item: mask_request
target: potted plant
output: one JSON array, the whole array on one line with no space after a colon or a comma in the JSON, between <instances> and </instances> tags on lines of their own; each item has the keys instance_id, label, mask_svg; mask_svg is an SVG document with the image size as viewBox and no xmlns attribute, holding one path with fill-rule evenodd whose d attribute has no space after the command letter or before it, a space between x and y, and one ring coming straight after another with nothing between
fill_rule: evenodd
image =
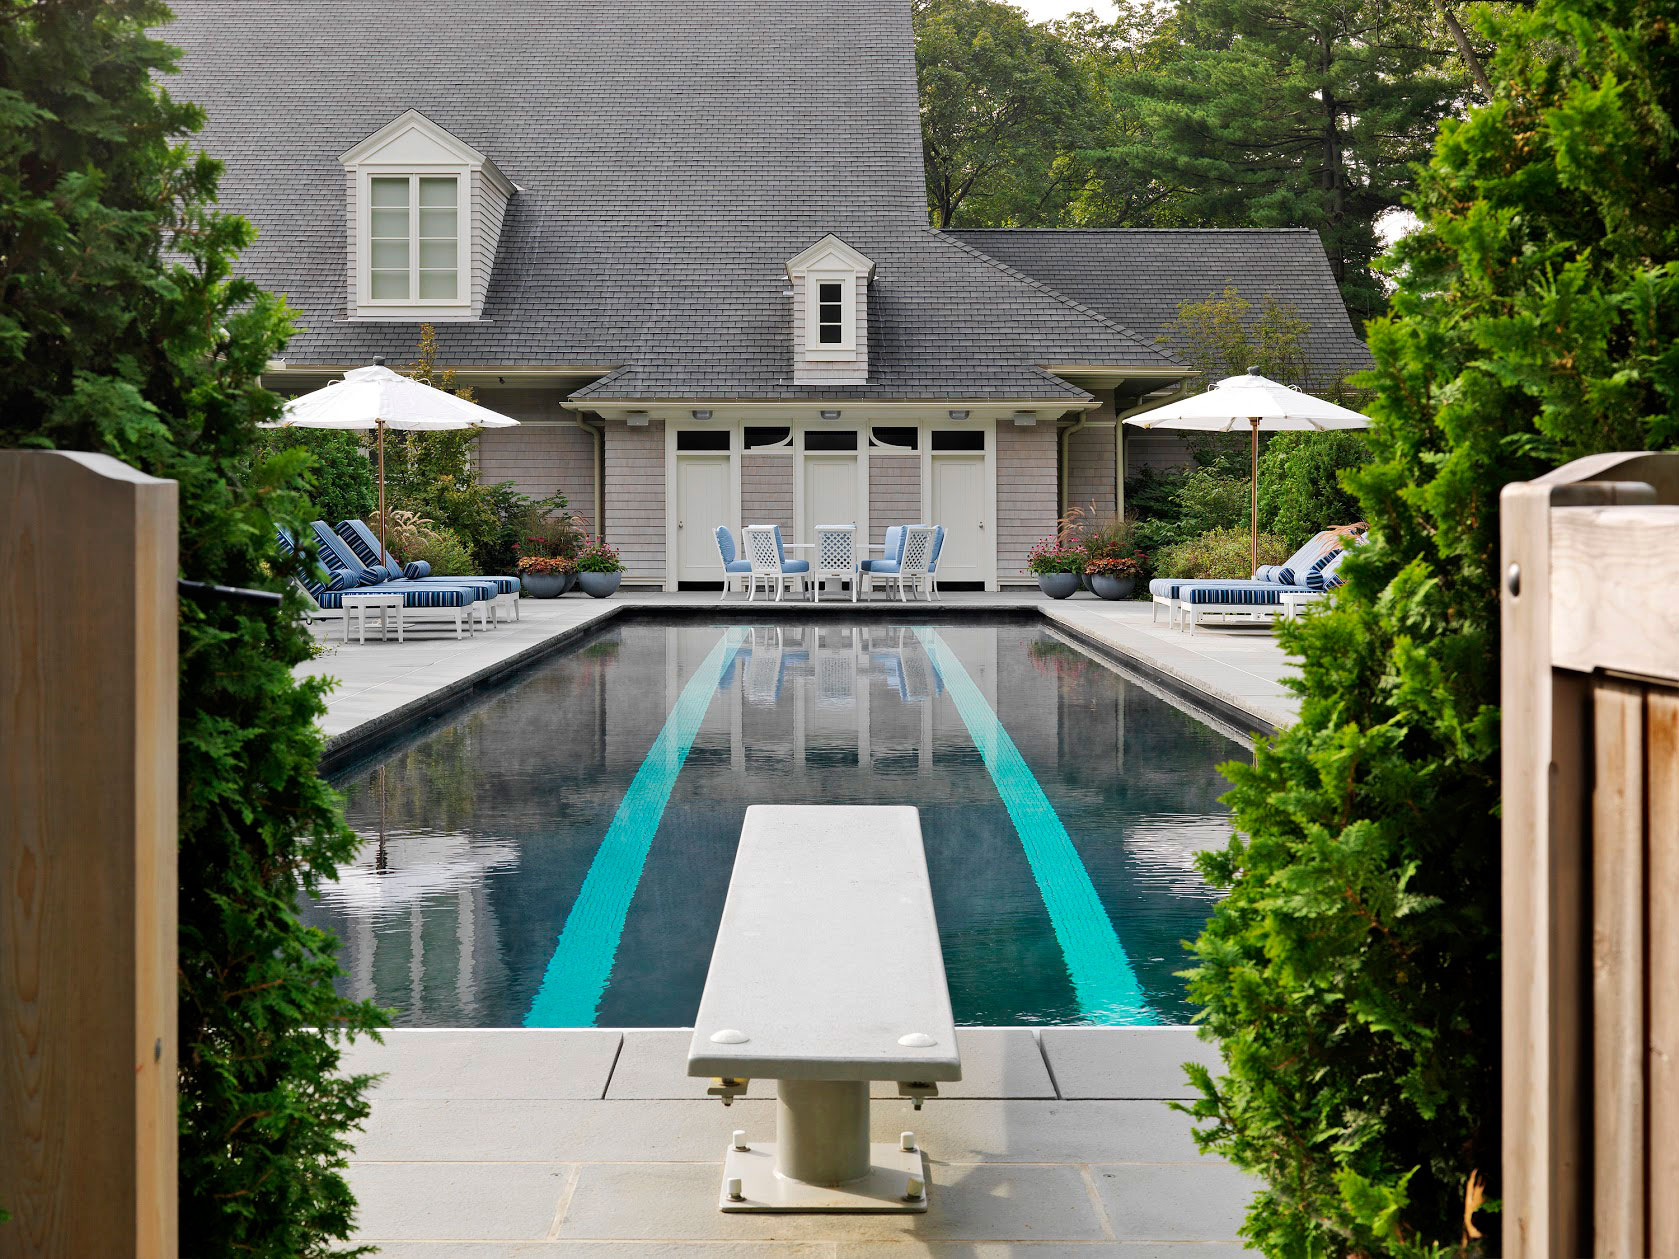
<instances>
[{"instance_id":1,"label":"potted plant","mask_svg":"<svg viewBox=\"0 0 1679 1259\"><path fill-rule=\"evenodd\" d=\"M1064 544L1059 539L1042 539L1029 553L1027 569L1037 577L1041 592L1052 599L1065 599L1080 589L1082 574L1089 559L1088 551L1081 544Z\"/></svg>"},{"instance_id":2,"label":"potted plant","mask_svg":"<svg viewBox=\"0 0 1679 1259\"><path fill-rule=\"evenodd\" d=\"M595 598L606 598L618 590L624 569L618 550L606 543L600 535L586 537L576 557L579 584L584 592Z\"/></svg>"},{"instance_id":3,"label":"potted plant","mask_svg":"<svg viewBox=\"0 0 1679 1259\"><path fill-rule=\"evenodd\" d=\"M555 598L569 590L577 580L576 560L563 556L521 555L517 562L518 573L524 590L536 598Z\"/></svg>"},{"instance_id":4,"label":"potted plant","mask_svg":"<svg viewBox=\"0 0 1679 1259\"><path fill-rule=\"evenodd\" d=\"M1085 569L1089 587L1098 597L1109 600L1120 600L1131 596L1143 571L1144 558L1139 552L1130 556L1104 556L1090 560Z\"/></svg>"}]
</instances>

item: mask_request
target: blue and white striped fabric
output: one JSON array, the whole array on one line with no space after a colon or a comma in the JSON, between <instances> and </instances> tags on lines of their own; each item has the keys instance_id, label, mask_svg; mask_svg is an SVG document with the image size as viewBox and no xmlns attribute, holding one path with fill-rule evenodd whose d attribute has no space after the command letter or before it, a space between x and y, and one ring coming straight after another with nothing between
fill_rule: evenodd
<instances>
[{"instance_id":1,"label":"blue and white striped fabric","mask_svg":"<svg viewBox=\"0 0 1679 1259\"><path fill-rule=\"evenodd\" d=\"M1213 586L1238 586L1252 584L1249 579L1211 579L1157 578L1151 580L1149 584L1150 594L1172 599L1178 598L1180 589L1190 585Z\"/></svg>"},{"instance_id":2,"label":"blue and white striped fabric","mask_svg":"<svg viewBox=\"0 0 1679 1259\"><path fill-rule=\"evenodd\" d=\"M409 561L403 568L403 576L409 580L419 580L430 576L431 568L429 562L423 560Z\"/></svg>"},{"instance_id":3,"label":"blue and white striped fabric","mask_svg":"<svg viewBox=\"0 0 1679 1259\"><path fill-rule=\"evenodd\" d=\"M365 522L359 519L341 521L335 531L328 529L351 559L363 567L377 565L380 552L379 541ZM463 580L474 583L488 583L494 586L497 594L516 593L521 586L517 576L477 575L463 578L452 575L432 577L427 563L423 573L415 574L402 569L400 579L395 576L399 569L394 559L387 554L387 561L392 570L392 578L403 580L436 581L458 584ZM316 523L325 529L325 521ZM323 541L323 550L327 544Z\"/></svg>"},{"instance_id":4,"label":"blue and white striped fabric","mask_svg":"<svg viewBox=\"0 0 1679 1259\"><path fill-rule=\"evenodd\" d=\"M1191 606L1211 605L1238 606L1275 606L1280 604L1282 595L1286 593L1304 593L1307 588L1298 586L1283 586L1275 583L1251 582L1244 585L1228 585L1194 584L1183 586L1178 597Z\"/></svg>"},{"instance_id":5,"label":"blue and white striped fabric","mask_svg":"<svg viewBox=\"0 0 1679 1259\"><path fill-rule=\"evenodd\" d=\"M1337 548L1312 561L1305 574L1303 584L1312 591L1321 592L1326 588L1325 570L1332 565L1338 565L1345 552Z\"/></svg>"}]
</instances>

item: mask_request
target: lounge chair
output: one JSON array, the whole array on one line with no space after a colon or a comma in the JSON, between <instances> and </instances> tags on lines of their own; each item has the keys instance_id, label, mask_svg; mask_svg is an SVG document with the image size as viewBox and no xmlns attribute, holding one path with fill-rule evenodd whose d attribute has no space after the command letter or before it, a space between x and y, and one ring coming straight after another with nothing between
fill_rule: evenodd
<instances>
[{"instance_id":1,"label":"lounge chair","mask_svg":"<svg viewBox=\"0 0 1679 1259\"><path fill-rule=\"evenodd\" d=\"M337 536L347 543L364 565L372 565L378 562L380 553L379 539L362 519L351 519L340 522L336 529ZM517 576L486 575L467 578L473 582L491 582L497 587L497 598L494 605L498 616L511 612L514 621L520 619L520 580ZM428 565L422 563L405 565L400 578L408 580L430 580L448 584L461 579L448 576L431 577Z\"/></svg>"},{"instance_id":2,"label":"lounge chair","mask_svg":"<svg viewBox=\"0 0 1679 1259\"><path fill-rule=\"evenodd\" d=\"M1343 535L1336 530L1327 529L1319 532L1281 565L1259 567L1251 577L1243 579L1218 579L1200 580L1177 578L1156 578L1150 581L1149 586L1153 607L1153 620L1157 622L1159 609L1163 606L1168 610L1168 626L1179 620L1184 607L1181 592L1186 586L1243 588L1256 583L1283 586L1308 585L1308 575L1314 562L1326 561L1340 548Z\"/></svg>"},{"instance_id":3,"label":"lounge chair","mask_svg":"<svg viewBox=\"0 0 1679 1259\"><path fill-rule=\"evenodd\" d=\"M390 585L391 592L402 594L404 625L426 620L439 620L453 623L457 638L461 637L463 622L468 633L472 633L471 610L479 601L479 591L474 588L431 584L421 585L412 583L404 586ZM310 619L316 621L344 621L343 596L365 589L352 573L341 571L329 574L329 580L324 582L314 578L301 578L297 583L313 602ZM277 529L277 538L283 550L295 552L295 541L282 529Z\"/></svg>"},{"instance_id":4,"label":"lounge chair","mask_svg":"<svg viewBox=\"0 0 1679 1259\"><path fill-rule=\"evenodd\" d=\"M1338 570L1348 551L1337 549L1313 561L1305 582L1285 584L1273 581L1256 581L1243 584L1227 583L1185 584L1178 592L1180 625L1192 633L1198 624L1211 620L1226 622L1270 622L1289 611L1295 603L1322 597L1343 583Z\"/></svg>"},{"instance_id":5,"label":"lounge chair","mask_svg":"<svg viewBox=\"0 0 1679 1259\"><path fill-rule=\"evenodd\" d=\"M394 591L409 586L435 585L466 588L475 592L475 609L485 630L491 627L491 615L504 606L502 599L517 600L517 594L504 595L503 579L480 577L428 577L413 579L392 576L383 566L364 564L354 550L322 520L311 523L311 529L320 549L321 558L330 572L344 572L356 577L364 588Z\"/></svg>"},{"instance_id":6,"label":"lounge chair","mask_svg":"<svg viewBox=\"0 0 1679 1259\"><path fill-rule=\"evenodd\" d=\"M752 582L752 564L748 559L739 558L732 533L727 526L719 525L714 532L723 572L722 591L719 602L725 600L733 582L738 579L743 580L743 588Z\"/></svg>"}]
</instances>

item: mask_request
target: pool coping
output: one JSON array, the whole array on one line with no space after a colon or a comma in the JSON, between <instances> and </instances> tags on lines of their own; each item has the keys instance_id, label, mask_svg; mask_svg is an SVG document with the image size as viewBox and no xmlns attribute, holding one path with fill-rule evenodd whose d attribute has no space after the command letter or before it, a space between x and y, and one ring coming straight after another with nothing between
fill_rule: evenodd
<instances>
[{"instance_id":1,"label":"pool coping","mask_svg":"<svg viewBox=\"0 0 1679 1259\"><path fill-rule=\"evenodd\" d=\"M1251 747L1253 737L1268 738L1278 733L1278 725L1235 694L1213 686L1190 673L1101 636L1053 607L1024 597L969 604L806 602L792 603L712 603L606 602L584 620L562 627L522 649L444 683L403 704L326 739L318 767L323 774L336 775L386 747L454 711L470 700L616 623L646 620L721 621L805 620L812 616L848 615L931 624L960 624L976 618L1038 621L1109 668L1132 673L1166 693L1162 697L1225 734Z\"/></svg>"}]
</instances>

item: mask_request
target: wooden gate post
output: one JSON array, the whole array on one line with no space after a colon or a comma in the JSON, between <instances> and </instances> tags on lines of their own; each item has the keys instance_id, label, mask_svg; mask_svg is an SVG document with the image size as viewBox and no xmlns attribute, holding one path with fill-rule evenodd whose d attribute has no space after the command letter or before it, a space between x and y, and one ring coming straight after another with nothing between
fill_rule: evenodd
<instances>
[{"instance_id":1,"label":"wooden gate post","mask_svg":"<svg viewBox=\"0 0 1679 1259\"><path fill-rule=\"evenodd\" d=\"M1679 957L1650 959L1645 940L1673 954L1679 935L1679 904L1663 904L1655 892L1679 862L1678 745L1665 731L1679 705L1679 454L1592 455L1501 495L1502 593L1502 967L1503 1253L1516 1259L1568 1259L1582 1255L1633 1259L1679 1245L1679 1158L1662 1147L1679 1144L1679 1109L1648 1105L1673 1087Z\"/></svg>"},{"instance_id":2,"label":"wooden gate post","mask_svg":"<svg viewBox=\"0 0 1679 1259\"><path fill-rule=\"evenodd\" d=\"M173 1257L177 1247L176 971L177 487L100 454L0 449L0 1203L13 1218L0 1226L0 1258Z\"/></svg>"}]
</instances>

